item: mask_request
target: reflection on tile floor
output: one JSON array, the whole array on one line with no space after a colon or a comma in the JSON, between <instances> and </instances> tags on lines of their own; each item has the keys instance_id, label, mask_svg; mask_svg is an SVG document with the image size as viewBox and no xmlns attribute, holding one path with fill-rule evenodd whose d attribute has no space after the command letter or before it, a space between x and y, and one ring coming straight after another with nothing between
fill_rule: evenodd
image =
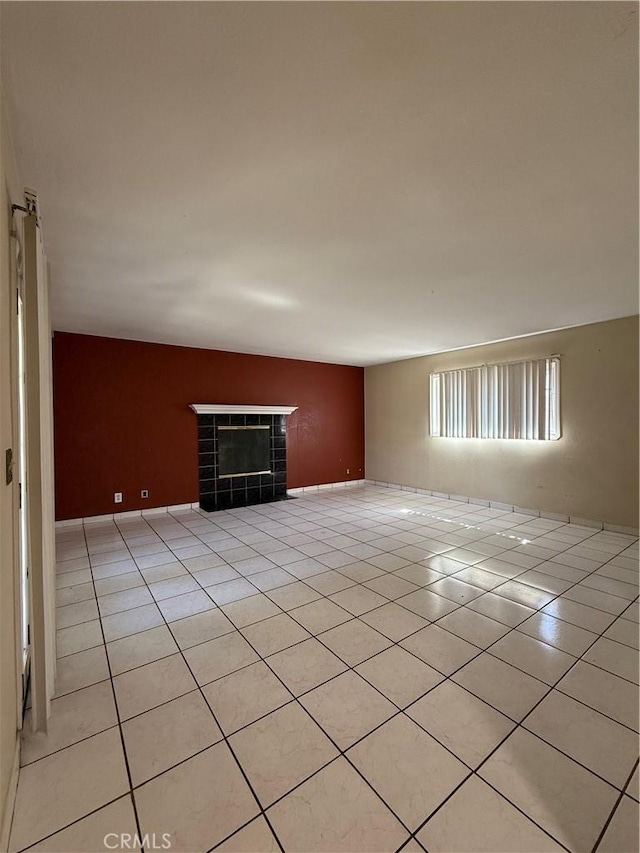
<instances>
[{"instance_id":1,"label":"reflection on tile floor","mask_svg":"<svg viewBox=\"0 0 640 853\"><path fill-rule=\"evenodd\" d=\"M172 851L401 851L638 851L638 542L633 537L511 512L366 485L306 494L293 501L210 514L189 510L60 528L57 535L58 677L49 734L25 736L10 850L85 851L119 849L120 834L147 836L146 850L171 842Z\"/></svg>"}]
</instances>

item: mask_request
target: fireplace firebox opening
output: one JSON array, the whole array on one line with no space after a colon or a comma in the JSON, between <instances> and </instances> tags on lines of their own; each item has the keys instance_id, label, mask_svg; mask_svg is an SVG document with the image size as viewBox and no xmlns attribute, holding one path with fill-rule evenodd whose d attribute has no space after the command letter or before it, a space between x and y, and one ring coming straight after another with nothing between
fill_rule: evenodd
<instances>
[{"instance_id":1,"label":"fireplace firebox opening","mask_svg":"<svg viewBox=\"0 0 640 853\"><path fill-rule=\"evenodd\" d=\"M266 425L252 425L250 426L218 426L218 437L219 478L234 477L263 474L271 474L270 427Z\"/></svg>"}]
</instances>

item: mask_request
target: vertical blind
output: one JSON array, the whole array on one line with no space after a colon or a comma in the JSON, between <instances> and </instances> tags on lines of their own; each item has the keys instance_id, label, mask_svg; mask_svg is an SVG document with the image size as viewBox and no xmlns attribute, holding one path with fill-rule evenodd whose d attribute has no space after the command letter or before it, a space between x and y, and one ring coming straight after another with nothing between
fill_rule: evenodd
<instances>
[{"instance_id":1,"label":"vertical blind","mask_svg":"<svg viewBox=\"0 0 640 853\"><path fill-rule=\"evenodd\" d=\"M430 374L430 435L438 437L554 440L560 438L559 383L559 358L554 356L535 360L487 365Z\"/></svg>"}]
</instances>

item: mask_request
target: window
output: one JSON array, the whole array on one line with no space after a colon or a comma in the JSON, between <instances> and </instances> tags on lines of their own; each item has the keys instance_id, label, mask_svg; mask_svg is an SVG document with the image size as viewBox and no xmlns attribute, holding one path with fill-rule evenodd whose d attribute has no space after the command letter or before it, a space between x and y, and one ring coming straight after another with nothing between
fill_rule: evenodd
<instances>
[{"instance_id":1,"label":"window","mask_svg":"<svg viewBox=\"0 0 640 853\"><path fill-rule=\"evenodd\" d=\"M430 374L430 436L437 437L554 440L560 438L559 386L560 362L558 357L549 357L536 360L488 365Z\"/></svg>"}]
</instances>

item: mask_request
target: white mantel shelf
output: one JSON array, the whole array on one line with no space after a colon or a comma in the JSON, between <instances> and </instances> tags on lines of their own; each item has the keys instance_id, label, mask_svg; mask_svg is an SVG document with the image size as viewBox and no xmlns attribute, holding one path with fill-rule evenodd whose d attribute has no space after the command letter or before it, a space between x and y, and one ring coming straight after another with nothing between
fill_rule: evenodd
<instances>
[{"instance_id":1,"label":"white mantel shelf","mask_svg":"<svg viewBox=\"0 0 640 853\"><path fill-rule=\"evenodd\" d=\"M289 415L297 409L297 406L277 406L239 405L217 404L190 404L190 408L199 415L224 414L253 414L276 415Z\"/></svg>"}]
</instances>

